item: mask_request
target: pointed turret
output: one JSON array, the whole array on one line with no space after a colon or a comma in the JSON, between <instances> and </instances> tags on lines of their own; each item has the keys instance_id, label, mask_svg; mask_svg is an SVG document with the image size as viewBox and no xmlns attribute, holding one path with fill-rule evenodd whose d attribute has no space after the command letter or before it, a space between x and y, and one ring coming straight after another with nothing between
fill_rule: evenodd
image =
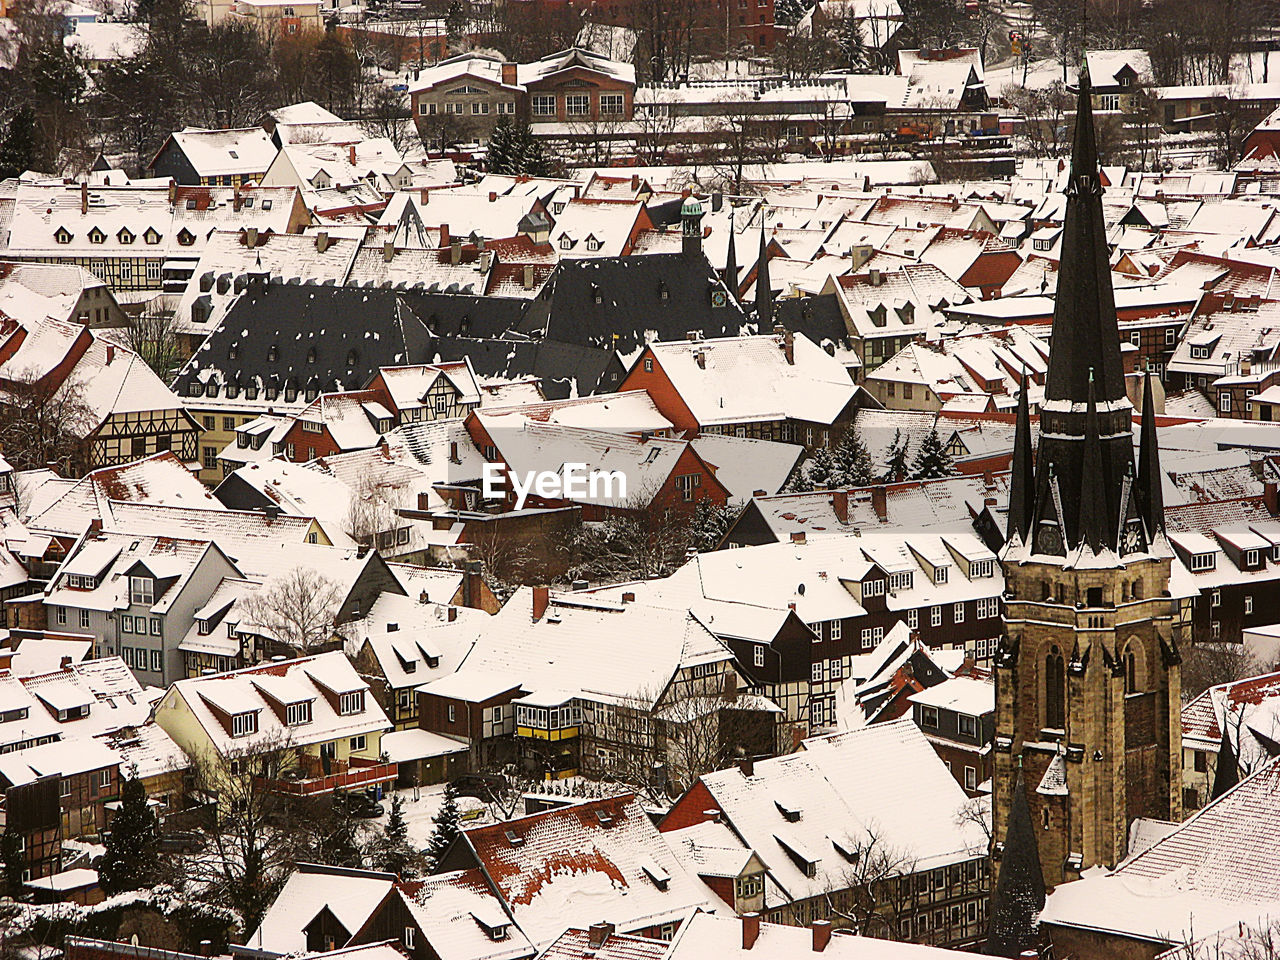
<instances>
[{"instance_id":1,"label":"pointed turret","mask_svg":"<svg viewBox=\"0 0 1280 960\"><path fill-rule=\"evenodd\" d=\"M1077 101L1077 115L1063 235L1063 243L1044 397L1040 419L1041 439L1036 454L1036 486L1028 539L1033 553L1066 557L1086 541L1096 551L1132 552L1143 547L1141 538L1119 536L1138 515L1133 495L1132 407L1127 398L1102 208L1102 181L1099 169L1087 72L1082 72Z\"/></svg>"},{"instance_id":2,"label":"pointed turret","mask_svg":"<svg viewBox=\"0 0 1280 960\"><path fill-rule=\"evenodd\" d=\"M1045 886L1036 837L1027 800L1022 769L1019 761L1012 794L1009 821L998 866L998 874L991 902L987 953L992 956L1018 957L1026 950L1035 948L1039 941L1039 915L1045 904Z\"/></svg>"},{"instance_id":3,"label":"pointed turret","mask_svg":"<svg viewBox=\"0 0 1280 960\"><path fill-rule=\"evenodd\" d=\"M1224 714L1223 725L1224 727L1216 764L1215 774L1210 801L1216 800L1239 783L1239 772L1236 754L1232 747L1228 734L1227 725L1228 717Z\"/></svg>"},{"instance_id":4,"label":"pointed turret","mask_svg":"<svg viewBox=\"0 0 1280 960\"><path fill-rule=\"evenodd\" d=\"M1020 384L1010 487L1009 505L1005 540L1012 540L1016 535L1020 542L1025 543L1030 526L1033 501L1034 475L1034 465L1029 414L1028 385L1024 369Z\"/></svg>"},{"instance_id":5,"label":"pointed turret","mask_svg":"<svg viewBox=\"0 0 1280 960\"><path fill-rule=\"evenodd\" d=\"M756 277L756 309L758 328L761 333L768 332L772 323L773 307L773 299L769 275L767 251L767 240L762 216L759 255Z\"/></svg>"},{"instance_id":6,"label":"pointed turret","mask_svg":"<svg viewBox=\"0 0 1280 960\"><path fill-rule=\"evenodd\" d=\"M736 259L736 247L733 212L731 208L730 213L724 282L735 303L738 299L738 269Z\"/></svg>"},{"instance_id":7,"label":"pointed turret","mask_svg":"<svg viewBox=\"0 0 1280 960\"><path fill-rule=\"evenodd\" d=\"M1150 372L1146 374L1144 385L1142 420L1136 491L1139 511L1146 529L1148 540L1153 539L1164 527L1164 514L1162 488L1162 475Z\"/></svg>"}]
</instances>

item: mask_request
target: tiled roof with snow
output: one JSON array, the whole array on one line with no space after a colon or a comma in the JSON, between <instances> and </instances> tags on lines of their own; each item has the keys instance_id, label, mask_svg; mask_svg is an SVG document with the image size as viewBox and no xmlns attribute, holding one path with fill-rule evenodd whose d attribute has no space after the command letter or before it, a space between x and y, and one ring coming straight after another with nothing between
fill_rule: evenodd
<instances>
[{"instance_id":1,"label":"tiled roof with snow","mask_svg":"<svg viewBox=\"0 0 1280 960\"><path fill-rule=\"evenodd\" d=\"M409 915L420 929L434 956L442 960L508 960L532 956L535 951L528 938L511 920L479 869L468 869L439 874L425 879L403 882L397 885L396 891Z\"/></svg>"},{"instance_id":2,"label":"tiled roof with snow","mask_svg":"<svg viewBox=\"0 0 1280 960\"><path fill-rule=\"evenodd\" d=\"M259 927L247 940L256 948L282 954L306 952L307 940L304 929L325 907L354 936L392 888L396 879L394 874L341 869L300 863L264 915Z\"/></svg>"}]
</instances>

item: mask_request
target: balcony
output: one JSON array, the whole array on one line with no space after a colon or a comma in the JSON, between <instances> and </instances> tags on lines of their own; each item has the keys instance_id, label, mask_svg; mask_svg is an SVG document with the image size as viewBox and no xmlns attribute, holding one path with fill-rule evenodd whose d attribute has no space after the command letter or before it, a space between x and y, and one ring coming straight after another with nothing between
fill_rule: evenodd
<instances>
[{"instance_id":1,"label":"balcony","mask_svg":"<svg viewBox=\"0 0 1280 960\"><path fill-rule=\"evenodd\" d=\"M300 766L292 775L274 782L273 789L282 794L299 797L312 797L339 790L361 789L380 783L394 782L398 775L398 764L353 758L349 761L330 760L326 766L320 758L308 755L301 758Z\"/></svg>"}]
</instances>

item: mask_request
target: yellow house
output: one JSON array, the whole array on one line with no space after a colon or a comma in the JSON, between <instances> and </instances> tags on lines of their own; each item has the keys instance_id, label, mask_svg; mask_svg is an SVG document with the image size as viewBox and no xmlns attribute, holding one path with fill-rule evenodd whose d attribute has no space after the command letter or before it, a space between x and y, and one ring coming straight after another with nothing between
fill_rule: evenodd
<instances>
[{"instance_id":1,"label":"yellow house","mask_svg":"<svg viewBox=\"0 0 1280 960\"><path fill-rule=\"evenodd\" d=\"M396 780L396 764L382 763L381 737L393 727L369 689L342 652L334 651L294 660L268 663L246 669L177 681L170 687L155 709L155 722L197 763L229 763L234 772L236 759L280 748L295 750L297 759L287 778L277 784L279 791L295 796L311 796L339 789L352 790Z\"/></svg>"}]
</instances>

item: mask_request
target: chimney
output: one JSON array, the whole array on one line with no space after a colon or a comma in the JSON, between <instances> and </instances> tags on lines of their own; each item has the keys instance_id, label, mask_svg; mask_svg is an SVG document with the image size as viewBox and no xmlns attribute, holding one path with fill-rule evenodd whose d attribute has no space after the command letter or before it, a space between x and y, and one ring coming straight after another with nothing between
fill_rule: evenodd
<instances>
[{"instance_id":1,"label":"chimney","mask_svg":"<svg viewBox=\"0 0 1280 960\"><path fill-rule=\"evenodd\" d=\"M422 511L429 510L429 494L426 492L419 492L417 495L417 509Z\"/></svg>"},{"instance_id":2,"label":"chimney","mask_svg":"<svg viewBox=\"0 0 1280 960\"><path fill-rule=\"evenodd\" d=\"M175 203L176 199L176 181L170 179L168 186L168 200L171 205Z\"/></svg>"},{"instance_id":3,"label":"chimney","mask_svg":"<svg viewBox=\"0 0 1280 960\"><path fill-rule=\"evenodd\" d=\"M738 758L737 763L738 768L743 777L750 778L754 776L754 759L748 754ZM757 926L759 921L757 915Z\"/></svg>"},{"instance_id":4,"label":"chimney","mask_svg":"<svg viewBox=\"0 0 1280 960\"><path fill-rule=\"evenodd\" d=\"M815 920L812 925L812 948L814 952L820 952L824 951L830 941L832 933L832 926L830 920Z\"/></svg>"},{"instance_id":5,"label":"chimney","mask_svg":"<svg viewBox=\"0 0 1280 960\"><path fill-rule=\"evenodd\" d=\"M794 334L789 329L783 333L783 343L782 345L785 358L788 365L794 365Z\"/></svg>"},{"instance_id":6,"label":"chimney","mask_svg":"<svg viewBox=\"0 0 1280 960\"><path fill-rule=\"evenodd\" d=\"M591 925L589 929L589 949L600 949L614 932L614 926L612 923L600 922Z\"/></svg>"},{"instance_id":7,"label":"chimney","mask_svg":"<svg viewBox=\"0 0 1280 960\"><path fill-rule=\"evenodd\" d=\"M790 541L794 544L806 544L806 532L802 530L790 532Z\"/></svg>"},{"instance_id":8,"label":"chimney","mask_svg":"<svg viewBox=\"0 0 1280 960\"><path fill-rule=\"evenodd\" d=\"M424 206L429 203L429 189L424 187L420 189L420 204Z\"/></svg>"},{"instance_id":9,"label":"chimney","mask_svg":"<svg viewBox=\"0 0 1280 960\"><path fill-rule=\"evenodd\" d=\"M251 248L258 246L258 238L259 232L256 227L250 227L246 229L246 245Z\"/></svg>"},{"instance_id":10,"label":"chimney","mask_svg":"<svg viewBox=\"0 0 1280 960\"><path fill-rule=\"evenodd\" d=\"M457 265L461 262L462 245L461 241L457 239L452 239L449 245L450 253L450 264Z\"/></svg>"},{"instance_id":11,"label":"chimney","mask_svg":"<svg viewBox=\"0 0 1280 960\"><path fill-rule=\"evenodd\" d=\"M86 216L88 208L88 186L87 181L82 181L80 184L81 214Z\"/></svg>"},{"instance_id":12,"label":"chimney","mask_svg":"<svg viewBox=\"0 0 1280 960\"><path fill-rule=\"evenodd\" d=\"M382 246L383 262L391 262L394 258L395 252L393 240L384 240Z\"/></svg>"},{"instance_id":13,"label":"chimney","mask_svg":"<svg viewBox=\"0 0 1280 960\"><path fill-rule=\"evenodd\" d=\"M490 191L488 196L490 203L496 202L497 197L497 193L494 191Z\"/></svg>"},{"instance_id":14,"label":"chimney","mask_svg":"<svg viewBox=\"0 0 1280 960\"><path fill-rule=\"evenodd\" d=\"M868 277L870 285L874 287L878 287L881 285L882 279L881 271L877 268L871 268L868 272Z\"/></svg>"},{"instance_id":15,"label":"chimney","mask_svg":"<svg viewBox=\"0 0 1280 960\"><path fill-rule=\"evenodd\" d=\"M449 450L449 462L454 463L460 463L460 459L458 453L458 446L457 441L450 441Z\"/></svg>"},{"instance_id":16,"label":"chimney","mask_svg":"<svg viewBox=\"0 0 1280 960\"><path fill-rule=\"evenodd\" d=\"M457 618L457 608L452 606L448 607L447 622L455 622Z\"/></svg>"},{"instance_id":17,"label":"chimney","mask_svg":"<svg viewBox=\"0 0 1280 960\"><path fill-rule=\"evenodd\" d=\"M882 522L887 522L887 495L885 485L877 485L872 488L872 505L878 519Z\"/></svg>"},{"instance_id":18,"label":"chimney","mask_svg":"<svg viewBox=\"0 0 1280 960\"><path fill-rule=\"evenodd\" d=\"M429 603L429 595L427 590L421 590L419 597L419 603L423 605Z\"/></svg>"},{"instance_id":19,"label":"chimney","mask_svg":"<svg viewBox=\"0 0 1280 960\"><path fill-rule=\"evenodd\" d=\"M323 253L327 250L330 244L330 238L327 231L319 231L316 236L316 248L318 252Z\"/></svg>"},{"instance_id":20,"label":"chimney","mask_svg":"<svg viewBox=\"0 0 1280 960\"><path fill-rule=\"evenodd\" d=\"M501 84L508 86L517 86L517 64L513 62L506 62L501 65Z\"/></svg>"},{"instance_id":21,"label":"chimney","mask_svg":"<svg viewBox=\"0 0 1280 960\"><path fill-rule=\"evenodd\" d=\"M532 614L532 618L535 622L541 620L546 611L549 604L549 587L533 587Z\"/></svg>"},{"instance_id":22,"label":"chimney","mask_svg":"<svg viewBox=\"0 0 1280 960\"><path fill-rule=\"evenodd\" d=\"M705 351L699 350L695 355L695 361L699 369L705 370L706 366L706 356Z\"/></svg>"},{"instance_id":23,"label":"chimney","mask_svg":"<svg viewBox=\"0 0 1280 960\"><path fill-rule=\"evenodd\" d=\"M1263 487L1263 492L1264 502L1268 511L1271 516L1275 516L1280 515L1280 497L1278 497L1278 485L1276 481L1265 481Z\"/></svg>"},{"instance_id":24,"label":"chimney","mask_svg":"<svg viewBox=\"0 0 1280 960\"><path fill-rule=\"evenodd\" d=\"M109 365L113 362L115 354L115 346L112 344L107 344L106 349L106 365Z\"/></svg>"},{"instance_id":25,"label":"chimney","mask_svg":"<svg viewBox=\"0 0 1280 960\"><path fill-rule=\"evenodd\" d=\"M840 523L845 524L849 523L849 494L847 489L839 489L833 491L833 496L832 503L835 514Z\"/></svg>"},{"instance_id":26,"label":"chimney","mask_svg":"<svg viewBox=\"0 0 1280 960\"><path fill-rule=\"evenodd\" d=\"M993 497L984 497L984 507L988 507L993 508L997 506L998 502L997 498Z\"/></svg>"},{"instance_id":27,"label":"chimney","mask_svg":"<svg viewBox=\"0 0 1280 960\"><path fill-rule=\"evenodd\" d=\"M1240 358L1240 374L1247 376L1251 374L1251 358L1247 356Z\"/></svg>"},{"instance_id":28,"label":"chimney","mask_svg":"<svg viewBox=\"0 0 1280 960\"><path fill-rule=\"evenodd\" d=\"M638 191L640 184L640 177L636 174L631 175L630 187L632 191Z\"/></svg>"},{"instance_id":29,"label":"chimney","mask_svg":"<svg viewBox=\"0 0 1280 960\"><path fill-rule=\"evenodd\" d=\"M621 596L621 600L623 604L635 602L636 596L634 592L624 592Z\"/></svg>"},{"instance_id":30,"label":"chimney","mask_svg":"<svg viewBox=\"0 0 1280 960\"><path fill-rule=\"evenodd\" d=\"M714 808L703 811L705 822L716 823L720 823L721 810Z\"/></svg>"},{"instance_id":31,"label":"chimney","mask_svg":"<svg viewBox=\"0 0 1280 960\"><path fill-rule=\"evenodd\" d=\"M233 212L237 213L241 210L242 200L238 187L234 189L233 198Z\"/></svg>"},{"instance_id":32,"label":"chimney","mask_svg":"<svg viewBox=\"0 0 1280 960\"><path fill-rule=\"evenodd\" d=\"M750 951L758 938L760 930L761 920L759 913L751 912L742 915L742 948Z\"/></svg>"},{"instance_id":33,"label":"chimney","mask_svg":"<svg viewBox=\"0 0 1280 960\"><path fill-rule=\"evenodd\" d=\"M523 272L522 285L524 290L532 290L534 285L534 268L532 264L525 264L523 267Z\"/></svg>"},{"instance_id":34,"label":"chimney","mask_svg":"<svg viewBox=\"0 0 1280 960\"><path fill-rule=\"evenodd\" d=\"M447 223L442 223L439 228L440 232L440 237L439 246L444 247L449 246L451 242L451 238L449 226Z\"/></svg>"},{"instance_id":35,"label":"chimney","mask_svg":"<svg viewBox=\"0 0 1280 960\"><path fill-rule=\"evenodd\" d=\"M60 669L67 671L71 670L72 660L71 656L62 656L60 663Z\"/></svg>"}]
</instances>

